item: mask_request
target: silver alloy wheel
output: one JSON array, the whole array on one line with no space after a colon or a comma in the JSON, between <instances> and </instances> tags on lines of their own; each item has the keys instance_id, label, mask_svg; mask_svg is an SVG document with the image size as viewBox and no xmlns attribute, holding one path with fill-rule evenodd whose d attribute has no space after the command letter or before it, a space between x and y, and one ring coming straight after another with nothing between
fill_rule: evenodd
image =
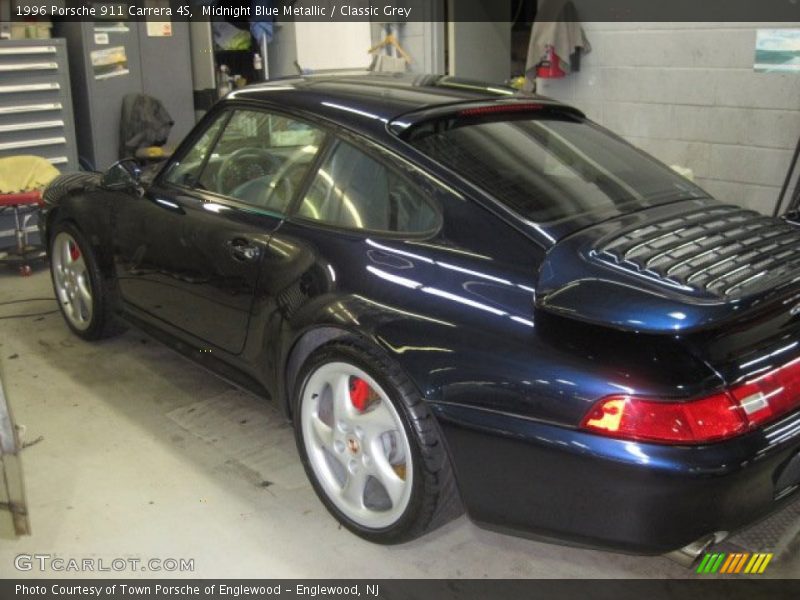
<instances>
[{"instance_id":1,"label":"silver alloy wheel","mask_svg":"<svg viewBox=\"0 0 800 600\"><path fill-rule=\"evenodd\" d=\"M51 267L53 274L54 286L64 314L72 325L79 330L84 331L91 325L93 302L91 284L83 254L74 238L66 232L59 232L52 245Z\"/></svg>"},{"instance_id":2,"label":"silver alloy wheel","mask_svg":"<svg viewBox=\"0 0 800 600\"><path fill-rule=\"evenodd\" d=\"M408 437L399 415L386 393L371 376L353 365L343 362L331 362L320 366L309 376L301 397L301 430L310 465L327 497L347 517L361 526L375 529L388 527L397 522L406 510L410 499L413 481L412 455ZM362 411L352 401L351 385L368 386L370 401Z\"/></svg>"}]
</instances>

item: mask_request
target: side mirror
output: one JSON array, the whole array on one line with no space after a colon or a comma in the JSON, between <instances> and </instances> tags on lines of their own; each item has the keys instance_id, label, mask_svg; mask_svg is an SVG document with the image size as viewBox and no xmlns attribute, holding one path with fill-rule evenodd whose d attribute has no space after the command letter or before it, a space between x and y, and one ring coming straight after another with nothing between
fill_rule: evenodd
<instances>
[{"instance_id":1,"label":"side mirror","mask_svg":"<svg viewBox=\"0 0 800 600\"><path fill-rule=\"evenodd\" d=\"M791 225L796 226L800 226L800 211L797 209L792 209L783 214L780 218Z\"/></svg>"},{"instance_id":2,"label":"side mirror","mask_svg":"<svg viewBox=\"0 0 800 600\"><path fill-rule=\"evenodd\" d=\"M135 160L128 158L119 161L113 164L104 174L102 178L101 184L103 188L114 191L124 191L133 192L140 196L144 195L144 188L141 182L141 176L142 170Z\"/></svg>"}]
</instances>

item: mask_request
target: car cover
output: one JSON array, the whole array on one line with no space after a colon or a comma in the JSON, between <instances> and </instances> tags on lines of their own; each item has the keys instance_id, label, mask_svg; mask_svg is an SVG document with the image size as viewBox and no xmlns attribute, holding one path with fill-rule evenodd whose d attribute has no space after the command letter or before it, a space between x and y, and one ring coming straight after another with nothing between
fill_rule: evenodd
<instances>
[{"instance_id":1,"label":"car cover","mask_svg":"<svg viewBox=\"0 0 800 600\"><path fill-rule=\"evenodd\" d=\"M161 101L156 98L143 94L127 94L123 100L120 127L120 136L119 159L135 157L137 150L153 146L163 146L167 141L169 134L174 122Z\"/></svg>"}]
</instances>

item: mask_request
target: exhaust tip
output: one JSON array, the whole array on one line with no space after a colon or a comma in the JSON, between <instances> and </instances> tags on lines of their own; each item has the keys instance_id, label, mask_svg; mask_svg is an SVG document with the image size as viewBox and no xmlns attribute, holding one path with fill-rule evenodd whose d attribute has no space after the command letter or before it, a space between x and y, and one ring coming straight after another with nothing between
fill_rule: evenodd
<instances>
[{"instance_id":1,"label":"exhaust tip","mask_svg":"<svg viewBox=\"0 0 800 600\"><path fill-rule=\"evenodd\" d=\"M670 559L687 568L693 567L700 557L706 553L712 546L721 542L728 537L728 532L724 531L719 531L714 533L704 536L681 548L666 554L665 556Z\"/></svg>"}]
</instances>

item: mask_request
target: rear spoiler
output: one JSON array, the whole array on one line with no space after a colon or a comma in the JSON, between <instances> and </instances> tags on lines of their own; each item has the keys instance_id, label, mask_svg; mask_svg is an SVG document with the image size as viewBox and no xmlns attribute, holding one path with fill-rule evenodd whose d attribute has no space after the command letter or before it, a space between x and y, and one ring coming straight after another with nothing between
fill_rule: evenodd
<instances>
[{"instance_id":1,"label":"rear spoiler","mask_svg":"<svg viewBox=\"0 0 800 600\"><path fill-rule=\"evenodd\" d=\"M470 119L508 116L519 117L526 114L568 117L578 119L586 118L585 114L577 108L543 97L522 95L515 97L506 97L501 99L471 100L438 105L409 112L398 116L388 123L387 128L397 136L402 137L420 124L443 119L460 118Z\"/></svg>"}]
</instances>

